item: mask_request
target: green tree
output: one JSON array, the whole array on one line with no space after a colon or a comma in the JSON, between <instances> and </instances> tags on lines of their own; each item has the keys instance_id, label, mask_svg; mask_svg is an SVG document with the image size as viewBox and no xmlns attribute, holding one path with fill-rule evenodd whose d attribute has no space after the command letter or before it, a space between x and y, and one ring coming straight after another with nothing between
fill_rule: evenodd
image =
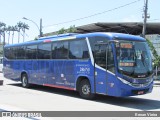
<instances>
[{"instance_id":1,"label":"green tree","mask_svg":"<svg viewBox=\"0 0 160 120\"><path fill-rule=\"evenodd\" d=\"M58 32L57 30L57 34L61 34L70 33L74 33L76 30L76 28L74 24L73 26L71 26L67 29L61 28Z\"/></svg>"},{"instance_id":2,"label":"green tree","mask_svg":"<svg viewBox=\"0 0 160 120\"><path fill-rule=\"evenodd\" d=\"M71 26L69 26L71 27L67 29L66 32L69 33L73 33L77 30L76 29L75 25Z\"/></svg>"},{"instance_id":3,"label":"green tree","mask_svg":"<svg viewBox=\"0 0 160 120\"><path fill-rule=\"evenodd\" d=\"M154 68L156 66L160 66L160 55L159 57L151 41L147 39L146 39L149 46L154 57L153 64L154 62Z\"/></svg>"},{"instance_id":4,"label":"green tree","mask_svg":"<svg viewBox=\"0 0 160 120\"><path fill-rule=\"evenodd\" d=\"M61 28L58 32L57 30L57 34L62 34L66 33L66 30L63 28Z\"/></svg>"}]
</instances>

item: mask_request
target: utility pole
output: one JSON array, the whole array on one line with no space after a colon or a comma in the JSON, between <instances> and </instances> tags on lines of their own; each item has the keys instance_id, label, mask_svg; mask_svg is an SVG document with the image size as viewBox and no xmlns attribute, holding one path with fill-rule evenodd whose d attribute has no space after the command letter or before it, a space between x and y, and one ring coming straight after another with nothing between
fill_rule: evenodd
<instances>
[{"instance_id":1,"label":"utility pole","mask_svg":"<svg viewBox=\"0 0 160 120\"><path fill-rule=\"evenodd\" d=\"M43 37L42 26L42 17L40 20L40 37Z\"/></svg>"},{"instance_id":2,"label":"utility pole","mask_svg":"<svg viewBox=\"0 0 160 120\"><path fill-rule=\"evenodd\" d=\"M146 38L145 37L146 33L146 28L147 18L151 17L147 14L148 6L148 0L145 0L144 13L142 17L144 18L143 24L142 37Z\"/></svg>"},{"instance_id":3,"label":"utility pole","mask_svg":"<svg viewBox=\"0 0 160 120\"><path fill-rule=\"evenodd\" d=\"M42 23L42 17L40 20L40 26L38 26L38 24L32 20L25 17L22 18L22 19L30 21L35 24L38 29L39 33L38 37L39 35L39 37L43 37L42 26L43 28Z\"/></svg>"}]
</instances>

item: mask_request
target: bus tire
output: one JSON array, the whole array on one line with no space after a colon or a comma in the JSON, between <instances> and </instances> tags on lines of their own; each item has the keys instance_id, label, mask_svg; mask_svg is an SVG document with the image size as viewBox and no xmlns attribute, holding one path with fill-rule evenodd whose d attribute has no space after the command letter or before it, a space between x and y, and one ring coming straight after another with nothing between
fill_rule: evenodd
<instances>
[{"instance_id":1,"label":"bus tire","mask_svg":"<svg viewBox=\"0 0 160 120\"><path fill-rule=\"evenodd\" d=\"M27 88L31 87L30 86L29 81L28 83L28 78L27 74L22 74L21 80L22 84L22 87Z\"/></svg>"},{"instance_id":2,"label":"bus tire","mask_svg":"<svg viewBox=\"0 0 160 120\"><path fill-rule=\"evenodd\" d=\"M79 87L79 93L82 98L87 99L94 99L95 98L95 94L91 93L91 86L88 80L86 79L85 79L81 81Z\"/></svg>"}]
</instances>

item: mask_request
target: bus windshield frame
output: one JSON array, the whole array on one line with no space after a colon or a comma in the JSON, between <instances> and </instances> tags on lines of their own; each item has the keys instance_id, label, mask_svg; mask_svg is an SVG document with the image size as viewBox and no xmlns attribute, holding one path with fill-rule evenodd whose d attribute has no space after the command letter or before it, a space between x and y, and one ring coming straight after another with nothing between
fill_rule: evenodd
<instances>
[{"instance_id":1,"label":"bus windshield frame","mask_svg":"<svg viewBox=\"0 0 160 120\"><path fill-rule=\"evenodd\" d=\"M119 72L130 77L137 78L144 78L148 77L153 74L152 61L152 60L148 45L147 46L147 42L133 41L123 40L118 41L120 42L115 43L116 53L116 57L118 69Z\"/></svg>"}]
</instances>

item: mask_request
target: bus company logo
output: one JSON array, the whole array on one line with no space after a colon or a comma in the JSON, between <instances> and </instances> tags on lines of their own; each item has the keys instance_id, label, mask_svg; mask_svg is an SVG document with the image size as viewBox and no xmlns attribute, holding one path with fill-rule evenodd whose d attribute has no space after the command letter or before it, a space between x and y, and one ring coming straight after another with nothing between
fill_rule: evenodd
<instances>
[{"instance_id":1,"label":"bus company logo","mask_svg":"<svg viewBox=\"0 0 160 120\"><path fill-rule=\"evenodd\" d=\"M2 117L12 117L12 116L11 112L2 112Z\"/></svg>"},{"instance_id":2,"label":"bus company logo","mask_svg":"<svg viewBox=\"0 0 160 120\"><path fill-rule=\"evenodd\" d=\"M41 113L39 112L2 112L2 117L30 117L28 118L33 117L42 117Z\"/></svg>"}]
</instances>

